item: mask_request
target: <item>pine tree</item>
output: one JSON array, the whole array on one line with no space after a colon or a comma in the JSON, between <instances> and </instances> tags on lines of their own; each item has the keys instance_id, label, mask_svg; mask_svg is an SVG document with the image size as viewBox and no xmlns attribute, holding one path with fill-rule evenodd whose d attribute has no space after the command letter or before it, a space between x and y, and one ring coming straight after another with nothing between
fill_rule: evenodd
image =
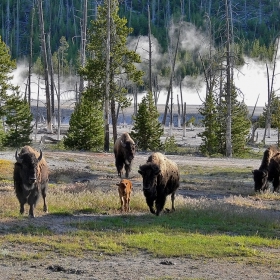
<instances>
[{"instance_id":1,"label":"pine tree","mask_svg":"<svg viewBox=\"0 0 280 280\"><path fill-rule=\"evenodd\" d=\"M215 154L219 152L219 143L220 127L218 123L217 102L216 104L215 98L213 92L209 92L206 97L205 102L203 102L202 107L198 109L200 113L203 117L202 123L206 129L198 135L202 138L202 142L199 149L202 153L203 154L207 155L211 155Z\"/></svg>"},{"instance_id":2,"label":"pine tree","mask_svg":"<svg viewBox=\"0 0 280 280\"><path fill-rule=\"evenodd\" d=\"M251 125L248 115L249 115L248 109L246 105L243 101L241 102L237 100L237 92L235 87L233 84L232 89L231 96L232 112L231 110L232 118L232 126L231 130L232 142L232 147L233 155L239 156L244 154L245 145L246 145ZM222 97L221 103L218 107L219 113L220 111L221 132L219 140L221 144L220 149L221 147L220 153L225 155L226 151L225 142L226 141L225 136L226 130L225 126L226 120L226 102Z\"/></svg>"},{"instance_id":3,"label":"pine tree","mask_svg":"<svg viewBox=\"0 0 280 280\"><path fill-rule=\"evenodd\" d=\"M69 124L69 129L64 139L64 145L68 148L78 150L92 150L97 151L102 149L104 144L104 132L103 130L104 124L102 108L100 102L94 102L82 96L81 102L77 104L74 111L71 116Z\"/></svg>"},{"instance_id":4,"label":"pine tree","mask_svg":"<svg viewBox=\"0 0 280 280\"><path fill-rule=\"evenodd\" d=\"M159 112L154 104L153 94L149 91L145 97L144 97L139 105L138 112L134 120L135 122L131 132L131 136L136 140L138 147L143 150L149 150L153 151L162 149L162 144L159 137L163 136L164 131L158 119L159 117Z\"/></svg>"},{"instance_id":5,"label":"pine tree","mask_svg":"<svg viewBox=\"0 0 280 280\"><path fill-rule=\"evenodd\" d=\"M141 62L140 56L133 50L129 50L126 45L128 36L132 31L132 29L127 27L127 19L119 17L119 1L115 0L110 0L111 5L110 8L111 13L110 32L110 63L109 70L110 74L109 91L109 95L108 100L110 103L114 139L116 140L117 134L116 126L117 122L115 104L116 102L123 108L124 108L131 103L127 101L128 83L142 84L142 80L143 72L137 69L135 64ZM88 30L87 49L91 54L86 63L86 66L82 69L80 69L80 73L88 83L87 93L92 99L105 101L106 93L105 91L106 87L106 57L105 53L108 47L106 44L107 42L107 23L108 1L104 1L104 4L99 6L98 9L97 19L91 22Z\"/></svg>"},{"instance_id":6,"label":"pine tree","mask_svg":"<svg viewBox=\"0 0 280 280\"><path fill-rule=\"evenodd\" d=\"M33 118L27 101L21 99L20 94L14 94L9 96L4 107L5 113L6 118L7 132L3 140L4 142L4 146L17 147L28 145L33 141L30 137L32 131L32 127L31 123Z\"/></svg>"}]
</instances>

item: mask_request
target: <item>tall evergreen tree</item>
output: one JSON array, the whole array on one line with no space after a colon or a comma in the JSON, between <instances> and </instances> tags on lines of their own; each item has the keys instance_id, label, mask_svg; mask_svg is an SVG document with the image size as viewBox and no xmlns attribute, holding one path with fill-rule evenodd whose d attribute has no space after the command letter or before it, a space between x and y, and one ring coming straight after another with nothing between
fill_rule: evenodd
<instances>
[{"instance_id":1,"label":"tall evergreen tree","mask_svg":"<svg viewBox=\"0 0 280 280\"><path fill-rule=\"evenodd\" d=\"M110 63L109 70L110 74L109 97L111 111L111 115L113 127L114 140L116 140L117 135L116 126L117 122L116 117L115 103L118 102L123 108L125 103L130 104L125 101L128 90L127 86L129 82L141 84L143 73L136 68L135 63L140 63L140 56L133 50L129 50L126 45L128 35L132 32L132 29L126 26L128 20L119 17L119 1L115 0L110 0L111 4L110 8L111 12L110 21L111 19L110 30ZM88 40L87 49L91 54L90 58L88 58L86 65L80 72L84 77L84 79L89 81L87 89L87 95L94 100L100 100L105 101L106 91L105 93L106 85L106 52L107 32L106 34L108 1L104 1L103 5L98 7L97 19L91 22L88 32Z\"/></svg>"},{"instance_id":2,"label":"tall evergreen tree","mask_svg":"<svg viewBox=\"0 0 280 280\"><path fill-rule=\"evenodd\" d=\"M161 125L158 119L159 117L159 113L155 105L152 92L149 91L145 97L144 97L139 105L138 112L134 120L135 122L131 132L132 137L136 140L138 147L143 150L150 150L152 151L159 150L163 147L159 138L164 135L164 130Z\"/></svg>"},{"instance_id":3,"label":"tall evergreen tree","mask_svg":"<svg viewBox=\"0 0 280 280\"><path fill-rule=\"evenodd\" d=\"M231 90L231 102L232 108L231 112L232 118L232 129L231 127L232 133L231 132L232 151L233 155L242 155L244 152L244 148L246 144L249 134L251 124L248 116L249 112L247 107L243 101L238 101L237 97L237 93L236 89L234 85L232 85ZM220 112L221 132L219 140L220 144L221 144L220 149L220 154L226 155L226 148L225 144L226 140L225 136L226 132L226 102L224 98L221 98L221 102L218 106L218 111Z\"/></svg>"},{"instance_id":4,"label":"tall evergreen tree","mask_svg":"<svg viewBox=\"0 0 280 280\"><path fill-rule=\"evenodd\" d=\"M200 150L203 154L208 155L210 155L215 154L219 152L219 143L220 127L218 121L217 103L216 102L215 97L212 91L210 91L207 95L205 100L202 105L203 106L199 108L199 113L203 116L202 123L206 129L198 135L202 138L202 142L200 146Z\"/></svg>"},{"instance_id":5,"label":"tall evergreen tree","mask_svg":"<svg viewBox=\"0 0 280 280\"><path fill-rule=\"evenodd\" d=\"M78 150L90 150L95 151L102 150L104 143L104 134L103 127L104 123L101 102L95 101L90 100L82 96L81 102L77 104L74 111L71 116L69 124L69 129L64 139L64 145L68 148Z\"/></svg>"},{"instance_id":6,"label":"tall evergreen tree","mask_svg":"<svg viewBox=\"0 0 280 280\"><path fill-rule=\"evenodd\" d=\"M31 122L33 118L30 109L29 105L27 101L22 99L19 94L13 94L7 98L5 106L5 112L6 120L5 122L7 126L7 132L4 138L4 146L17 147L28 145L33 141L30 137L32 132L32 127Z\"/></svg>"}]
</instances>

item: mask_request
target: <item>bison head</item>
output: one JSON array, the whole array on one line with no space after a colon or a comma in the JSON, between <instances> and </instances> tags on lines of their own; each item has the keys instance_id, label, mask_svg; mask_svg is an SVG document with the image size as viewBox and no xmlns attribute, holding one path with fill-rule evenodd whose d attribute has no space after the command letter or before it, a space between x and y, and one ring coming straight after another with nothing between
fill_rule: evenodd
<instances>
[{"instance_id":1,"label":"bison head","mask_svg":"<svg viewBox=\"0 0 280 280\"><path fill-rule=\"evenodd\" d=\"M134 142L128 141L125 142L121 141L121 145L125 154L125 164L128 165L131 163L134 158L135 152L135 146L136 146Z\"/></svg>"},{"instance_id":2,"label":"bison head","mask_svg":"<svg viewBox=\"0 0 280 280\"><path fill-rule=\"evenodd\" d=\"M152 192L156 191L157 182L158 176L159 175L161 171L158 165L152 163L148 163L139 167L138 173L142 175L143 181L143 189L145 193L145 191Z\"/></svg>"},{"instance_id":3,"label":"bison head","mask_svg":"<svg viewBox=\"0 0 280 280\"><path fill-rule=\"evenodd\" d=\"M265 191L268 187L268 179L267 181L268 176L268 172L266 171L256 169L252 171L254 181L255 185L255 190L256 192Z\"/></svg>"},{"instance_id":4,"label":"bison head","mask_svg":"<svg viewBox=\"0 0 280 280\"><path fill-rule=\"evenodd\" d=\"M34 187L34 183L36 182L37 178L37 170L38 164L42 158L42 152L40 149L40 154L38 158L36 158L35 154L31 153L27 153L19 154L18 156L17 150L15 156L17 163L20 167L20 176L24 186L29 189Z\"/></svg>"}]
</instances>

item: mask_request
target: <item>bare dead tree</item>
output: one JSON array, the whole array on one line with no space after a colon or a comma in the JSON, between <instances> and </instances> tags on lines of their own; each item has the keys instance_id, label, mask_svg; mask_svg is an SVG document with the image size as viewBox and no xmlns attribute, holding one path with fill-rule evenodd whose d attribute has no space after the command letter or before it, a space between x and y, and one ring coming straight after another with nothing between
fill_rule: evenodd
<instances>
[{"instance_id":1,"label":"bare dead tree","mask_svg":"<svg viewBox=\"0 0 280 280\"><path fill-rule=\"evenodd\" d=\"M51 106L50 97L49 80L49 76L48 61L47 54L46 41L44 27L44 22L42 6L42 0L37 0L38 9L39 23L40 27L41 45L42 54L43 58L44 70L45 86L46 96L47 116L47 130L48 132L52 132L51 115Z\"/></svg>"},{"instance_id":2,"label":"bare dead tree","mask_svg":"<svg viewBox=\"0 0 280 280\"><path fill-rule=\"evenodd\" d=\"M86 58L86 49L87 25L87 0L84 0L83 5L83 16L81 22L81 39L80 54L81 66L83 67L85 66ZM80 80L79 89L80 95L83 91L84 89L84 79L82 75L80 75Z\"/></svg>"},{"instance_id":3,"label":"bare dead tree","mask_svg":"<svg viewBox=\"0 0 280 280\"><path fill-rule=\"evenodd\" d=\"M228 0L225 0L226 6L226 29L227 33L226 52L226 78L227 82L226 87L226 102L227 106L226 121L226 156L228 157L232 157L232 142L231 138L232 132L232 119L231 112L232 108L231 101L231 92L232 74L231 74L233 70L232 68L231 57L231 33L230 24L229 7Z\"/></svg>"},{"instance_id":4,"label":"bare dead tree","mask_svg":"<svg viewBox=\"0 0 280 280\"><path fill-rule=\"evenodd\" d=\"M31 22L30 39L30 55L29 59L28 74L28 98L27 96L29 106L31 106L31 78L32 74L31 73L32 69L33 51L33 46L34 26L34 20L35 8L33 5L31 16Z\"/></svg>"},{"instance_id":5,"label":"bare dead tree","mask_svg":"<svg viewBox=\"0 0 280 280\"><path fill-rule=\"evenodd\" d=\"M104 151L109 151L109 103L110 83L110 53L111 33L111 1L107 0L108 5L107 14L107 26L106 55L106 74L105 95L105 109L104 107L105 113L105 127L104 125L105 133Z\"/></svg>"},{"instance_id":6,"label":"bare dead tree","mask_svg":"<svg viewBox=\"0 0 280 280\"><path fill-rule=\"evenodd\" d=\"M148 31L149 47L149 79L148 77L149 83L149 91L152 92L153 92L152 89L152 51L151 34L151 30L150 13L150 7L148 4Z\"/></svg>"},{"instance_id":7,"label":"bare dead tree","mask_svg":"<svg viewBox=\"0 0 280 280\"><path fill-rule=\"evenodd\" d=\"M268 66L266 63L267 77L268 95L268 102L266 114L265 125L265 129L263 138L263 142L265 145L265 136L270 137L271 119L271 98L274 86L274 82L275 74L277 59L279 44L279 42L280 38L278 37L275 42L276 48L274 54L273 63L273 67L271 81L271 84L270 81Z\"/></svg>"},{"instance_id":8,"label":"bare dead tree","mask_svg":"<svg viewBox=\"0 0 280 280\"><path fill-rule=\"evenodd\" d=\"M164 113L162 121L162 125L165 125L166 121L168 106L170 99L170 97L172 89L173 79L175 66L177 54L179 45L181 29L181 23L180 21L179 32L176 47L174 56L171 70L170 81L168 89L167 97L165 107ZM172 102L171 105L172 107Z\"/></svg>"}]
</instances>

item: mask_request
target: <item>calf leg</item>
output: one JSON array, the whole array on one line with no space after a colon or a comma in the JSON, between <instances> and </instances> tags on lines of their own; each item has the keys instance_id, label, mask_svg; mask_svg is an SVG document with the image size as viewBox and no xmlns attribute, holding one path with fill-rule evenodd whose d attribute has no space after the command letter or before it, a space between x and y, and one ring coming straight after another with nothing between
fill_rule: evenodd
<instances>
[{"instance_id":1,"label":"calf leg","mask_svg":"<svg viewBox=\"0 0 280 280\"><path fill-rule=\"evenodd\" d=\"M121 208L122 213L124 210L124 200L122 196L120 196Z\"/></svg>"}]
</instances>

